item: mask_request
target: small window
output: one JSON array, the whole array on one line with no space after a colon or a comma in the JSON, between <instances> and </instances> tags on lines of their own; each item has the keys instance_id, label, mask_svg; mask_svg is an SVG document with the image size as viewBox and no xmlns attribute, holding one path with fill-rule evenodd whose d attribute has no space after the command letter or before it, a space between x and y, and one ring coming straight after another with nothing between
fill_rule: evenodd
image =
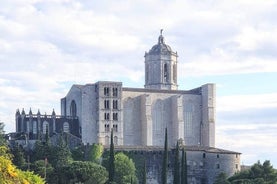
<instances>
[{"instance_id":1,"label":"small window","mask_svg":"<svg viewBox=\"0 0 277 184\"><path fill-rule=\"evenodd\" d=\"M109 136L106 136L105 139L105 145L109 145Z\"/></svg>"},{"instance_id":2,"label":"small window","mask_svg":"<svg viewBox=\"0 0 277 184\"><path fill-rule=\"evenodd\" d=\"M235 165L236 169L238 169L238 164Z\"/></svg>"},{"instance_id":3,"label":"small window","mask_svg":"<svg viewBox=\"0 0 277 184\"><path fill-rule=\"evenodd\" d=\"M118 113L113 113L113 119L114 121L118 121Z\"/></svg>"},{"instance_id":4,"label":"small window","mask_svg":"<svg viewBox=\"0 0 277 184\"><path fill-rule=\"evenodd\" d=\"M109 130L109 124L105 124L105 132L109 132L110 128Z\"/></svg>"},{"instance_id":5,"label":"small window","mask_svg":"<svg viewBox=\"0 0 277 184\"><path fill-rule=\"evenodd\" d=\"M69 133L70 132L69 123L68 122L64 122L63 127L63 132Z\"/></svg>"},{"instance_id":6,"label":"small window","mask_svg":"<svg viewBox=\"0 0 277 184\"><path fill-rule=\"evenodd\" d=\"M219 158L219 154L217 154L217 158Z\"/></svg>"},{"instance_id":7,"label":"small window","mask_svg":"<svg viewBox=\"0 0 277 184\"><path fill-rule=\"evenodd\" d=\"M203 154L203 158L206 158L206 154L204 152Z\"/></svg>"},{"instance_id":8,"label":"small window","mask_svg":"<svg viewBox=\"0 0 277 184\"><path fill-rule=\"evenodd\" d=\"M109 88L108 87L104 87L104 94L105 96L109 96Z\"/></svg>"},{"instance_id":9,"label":"small window","mask_svg":"<svg viewBox=\"0 0 277 184\"><path fill-rule=\"evenodd\" d=\"M116 132L118 132L118 125L116 124L113 125L113 130Z\"/></svg>"},{"instance_id":10,"label":"small window","mask_svg":"<svg viewBox=\"0 0 277 184\"><path fill-rule=\"evenodd\" d=\"M216 168L219 169L220 169L220 164L218 164L220 163L216 164Z\"/></svg>"},{"instance_id":11,"label":"small window","mask_svg":"<svg viewBox=\"0 0 277 184\"><path fill-rule=\"evenodd\" d=\"M116 97L118 96L118 89L117 88L113 88L113 96Z\"/></svg>"},{"instance_id":12,"label":"small window","mask_svg":"<svg viewBox=\"0 0 277 184\"><path fill-rule=\"evenodd\" d=\"M105 109L109 109L109 100L104 100L104 107Z\"/></svg>"},{"instance_id":13,"label":"small window","mask_svg":"<svg viewBox=\"0 0 277 184\"><path fill-rule=\"evenodd\" d=\"M114 144L117 145L118 145L118 137L116 136L114 136Z\"/></svg>"},{"instance_id":14,"label":"small window","mask_svg":"<svg viewBox=\"0 0 277 184\"><path fill-rule=\"evenodd\" d=\"M104 113L104 118L105 120L109 120L110 118L109 113Z\"/></svg>"},{"instance_id":15,"label":"small window","mask_svg":"<svg viewBox=\"0 0 277 184\"><path fill-rule=\"evenodd\" d=\"M113 100L113 109L118 109L118 101L117 100Z\"/></svg>"}]
</instances>

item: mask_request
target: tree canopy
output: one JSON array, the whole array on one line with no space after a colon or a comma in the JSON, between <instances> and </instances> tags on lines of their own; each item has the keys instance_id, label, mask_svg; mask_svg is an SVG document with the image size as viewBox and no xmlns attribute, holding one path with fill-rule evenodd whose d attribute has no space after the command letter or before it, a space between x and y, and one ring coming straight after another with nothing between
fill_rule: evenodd
<instances>
[{"instance_id":1,"label":"tree canopy","mask_svg":"<svg viewBox=\"0 0 277 184\"><path fill-rule=\"evenodd\" d=\"M134 162L127 156L124 153L120 152L115 155L115 177L114 181L119 184L130 184L132 180L132 182L133 184L137 183L136 170Z\"/></svg>"}]
</instances>

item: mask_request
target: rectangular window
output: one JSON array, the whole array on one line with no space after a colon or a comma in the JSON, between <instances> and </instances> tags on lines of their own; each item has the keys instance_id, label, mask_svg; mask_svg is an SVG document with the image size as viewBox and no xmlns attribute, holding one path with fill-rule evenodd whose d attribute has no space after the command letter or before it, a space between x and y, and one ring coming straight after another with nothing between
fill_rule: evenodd
<instances>
[{"instance_id":1,"label":"rectangular window","mask_svg":"<svg viewBox=\"0 0 277 184\"><path fill-rule=\"evenodd\" d=\"M113 88L113 96L116 97L118 96L118 89L117 88Z\"/></svg>"},{"instance_id":2,"label":"rectangular window","mask_svg":"<svg viewBox=\"0 0 277 184\"><path fill-rule=\"evenodd\" d=\"M104 94L105 96L109 96L109 88L108 87L104 87Z\"/></svg>"},{"instance_id":3,"label":"rectangular window","mask_svg":"<svg viewBox=\"0 0 277 184\"><path fill-rule=\"evenodd\" d=\"M113 100L113 109L118 109L118 101L117 100Z\"/></svg>"},{"instance_id":4,"label":"rectangular window","mask_svg":"<svg viewBox=\"0 0 277 184\"><path fill-rule=\"evenodd\" d=\"M109 100L104 100L104 107L105 109L109 109Z\"/></svg>"},{"instance_id":5,"label":"rectangular window","mask_svg":"<svg viewBox=\"0 0 277 184\"><path fill-rule=\"evenodd\" d=\"M220 169L220 164L216 164L216 168L219 169Z\"/></svg>"},{"instance_id":6,"label":"rectangular window","mask_svg":"<svg viewBox=\"0 0 277 184\"><path fill-rule=\"evenodd\" d=\"M118 119L118 113L113 113L113 120L117 121Z\"/></svg>"},{"instance_id":7,"label":"rectangular window","mask_svg":"<svg viewBox=\"0 0 277 184\"><path fill-rule=\"evenodd\" d=\"M110 113L104 113L104 118L105 120L109 120L110 119L109 114Z\"/></svg>"}]
</instances>

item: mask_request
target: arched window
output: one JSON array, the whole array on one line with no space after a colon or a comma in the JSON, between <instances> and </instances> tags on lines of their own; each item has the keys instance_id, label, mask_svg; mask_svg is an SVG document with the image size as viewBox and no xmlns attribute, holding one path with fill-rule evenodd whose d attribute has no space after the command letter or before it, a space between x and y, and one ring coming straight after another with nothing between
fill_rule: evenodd
<instances>
[{"instance_id":1,"label":"arched window","mask_svg":"<svg viewBox=\"0 0 277 184\"><path fill-rule=\"evenodd\" d=\"M70 133L70 129L69 124L68 122L64 122L63 125L63 132Z\"/></svg>"},{"instance_id":2,"label":"arched window","mask_svg":"<svg viewBox=\"0 0 277 184\"><path fill-rule=\"evenodd\" d=\"M118 137L116 136L114 136L114 144L117 145L118 145Z\"/></svg>"},{"instance_id":3,"label":"arched window","mask_svg":"<svg viewBox=\"0 0 277 184\"><path fill-rule=\"evenodd\" d=\"M76 104L74 100L71 101L70 110L70 116L74 116L73 117L77 116L77 109Z\"/></svg>"},{"instance_id":4,"label":"arched window","mask_svg":"<svg viewBox=\"0 0 277 184\"><path fill-rule=\"evenodd\" d=\"M164 64L164 82L168 82L168 68L167 64Z\"/></svg>"},{"instance_id":5,"label":"arched window","mask_svg":"<svg viewBox=\"0 0 277 184\"><path fill-rule=\"evenodd\" d=\"M37 122L35 121L33 121L33 134L37 134Z\"/></svg>"},{"instance_id":6,"label":"arched window","mask_svg":"<svg viewBox=\"0 0 277 184\"><path fill-rule=\"evenodd\" d=\"M109 145L109 136L106 136L105 139L105 145Z\"/></svg>"},{"instance_id":7,"label":"arched window","mask_svg":"<svg viewBox=\"0 0 277 184\"><path fill-rule=\"evenodd\" d=\"M49 134L49 123L46 121L44 121L43 124L43 134L46 134L47 131Z\"/></svg>"}]
</instances>

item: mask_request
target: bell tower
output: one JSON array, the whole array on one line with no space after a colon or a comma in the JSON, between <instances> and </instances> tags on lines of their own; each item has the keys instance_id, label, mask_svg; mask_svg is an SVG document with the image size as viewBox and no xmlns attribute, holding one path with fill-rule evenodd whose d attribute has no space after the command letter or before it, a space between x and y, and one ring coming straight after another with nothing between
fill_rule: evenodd
<instances>
[{"instance_id":1,"label":"bell tower","mask_svg":"<svg viewBox=\"0 0 277 184\"><path fill-rule=\"evenodd\" d=\"M164 37L162 34L163 29L161 29L159 38L158 39L158 43L152 47L149 51L145 53L145 88L150 89L159 89L172 90L176 90L178 89L177 80L177 56L178 58L177 52L172 51L170 46L165 44Z\"/></svg>"}]
</instances>

